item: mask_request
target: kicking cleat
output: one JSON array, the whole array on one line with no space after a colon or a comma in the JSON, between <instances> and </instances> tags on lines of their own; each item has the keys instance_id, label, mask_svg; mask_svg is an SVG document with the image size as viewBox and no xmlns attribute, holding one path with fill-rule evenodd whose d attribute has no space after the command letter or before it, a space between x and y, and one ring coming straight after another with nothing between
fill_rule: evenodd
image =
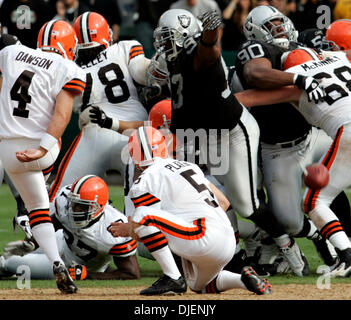
<instances>
[{"instance_id":1,"label":"kicking cleat","mask_svg":"<svg viewBox=\"0 0 351 320\"><path fill-rule=\"evenodd\" d=\"M181 276L179 279L175 280L166 275L163 275L162 277L152 284L149 288L145 289L140 292L141 295L172 295L185 293L187 289L187 285L185 279Z\"/></svg>"},{"instance_id":2,"label":"kicking cleat","mask_svg":"<svg viewBox=\"0 0 351 320\"><path fill-rule=\"evenodd\" d=\"M59 290L63 293L68 294L77 293L78 289L71 278L67 269L64 264L56 260L53 264L53 273L56 280L57 286Z\"/></svg>"},{"instance_id":3,"label":"kicking cleat","mask_svg":"<svg viewBox=\"0 0 351 320\"><path fill-rule=\"evenodd\" d=\"M248 290L257 294L258 295L263 295L272 293L272 288L268 281L265 279L261 279L257 274L254 269L250 266L247 266L243 268L241 275L241 280L245 285Z\"/></svg>"},{"instance_id":4,"label":"kicking cleat","mask_svg":"<svg viewBox=\"0 0 351 320\"><path fill-rule=\"evenodd\" d=\"M343 278L350 277L351 273L351 248L346 248L348 249L342 250L335 249L338 253L340 260L339 264L331 271L328 275L332 277L338 277Z\"/></svg>"}]
</instances>

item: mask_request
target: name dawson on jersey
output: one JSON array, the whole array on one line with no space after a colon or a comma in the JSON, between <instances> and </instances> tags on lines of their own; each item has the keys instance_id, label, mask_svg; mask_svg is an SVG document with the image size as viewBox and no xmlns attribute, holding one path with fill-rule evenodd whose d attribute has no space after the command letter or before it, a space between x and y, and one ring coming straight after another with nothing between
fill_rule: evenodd
<instances>
[{"instance_id":1,"label":"name dawson on jersey","mask_svg":"<svg viewBox=\"0 0 351 320\"><path fill-rule=\"evenodd\" d=\"M38 66L44 68L48 70L53 62L54 61L44 58L43 58L26 53L22 51L20 51L17 55L15 59L15 60Z\"/></svg>"}]
</instances>

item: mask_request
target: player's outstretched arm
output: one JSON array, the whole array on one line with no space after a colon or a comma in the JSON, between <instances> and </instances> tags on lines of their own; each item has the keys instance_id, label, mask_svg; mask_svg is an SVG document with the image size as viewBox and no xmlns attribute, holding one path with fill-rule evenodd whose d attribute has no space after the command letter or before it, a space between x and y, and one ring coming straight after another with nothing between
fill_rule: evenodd
<instances>
[{"instance_id":1,"label":"player's outstretched arm","mask_svg":"<svg viewBox=\"0 0 351 320\"><path fill-rule=\"evenodd\" d=\"M100 280L127 280L140 279L140 270L136 256L137 255L134 255L124 258L113 257L114 262L118 269L114 269L110 268L103 272L88 272L87 279Z\"/></svg>"},{"instance_id":2,"label":"player's outstretched arm","mask_svg":"<svg viewBox=\"0 0 351 320\"><path fill-rule=\"evenodd\" d=\"M107 116L105 112L98 106L88 106L80 115L80 122L82 126L90 122L97 124L102 128L110 129L119 133L129 135L133 129L137 129L139 127L144 125L144 121L124 121L117 118L112 118Z\"/></svg>"},{"instance_id":3,"label":"player's outstretched arm","mask_svg":"<svg viewBox=\"0 0 351 320\"><path fill-rule=\"evenodd\" d=\"M41 140L39 147L16 152L16 156L19 161L24 162L28 162L36 160L41 158L46 155L47 151L51 149L57 142L64 132L70 120L72 112L74 99L74 95L68 91L63 89L59 93L56 98L56 102L53 116L44 135Z\"/></svg>"},{"instance_id":4,"label":"player's outstretched arm","mask_svg":"<svg viewBox=\"0 0 351 320\"><path fill-rule=\"evenodd\" d=\"M200 37L199 44L197 48L197 53L195 61L195 69L208 66L212 64L219 58L221 54L221 50L220 41L222 30L221 26L222 24L222 19L216 11L212 11L206 13L199 17L203 25L203 31Z\"/></svg>"},{"instance_id":5,"label":"player's outstretched arm","mask_svg":"<svg viewBox=\"0 0 351 320\"><path fill-rule=\"evenodd\" d=\"M303 91L299 89L295 86L285 86L277 89L266 90L260 89L251 89L240 92L234 94L238 101L246 107L248 108L258 106L270 105L275 104L289 102L298 102Z\"/></svg>"},{"instance_id":6,"label":"player's outstretched arm","mask_svg":"<svg viewBox=\"0 0 351 320\"><path fill-rule=\"evenodd\" d=\"M245 64L243 69L244 77L249 86L264 89L271 89L278 88L282 86L290 85L294 83L294 74L285 72L272 68L271 62L266 58L256 58L249 61Z\"/></svg>"}]
</instances>

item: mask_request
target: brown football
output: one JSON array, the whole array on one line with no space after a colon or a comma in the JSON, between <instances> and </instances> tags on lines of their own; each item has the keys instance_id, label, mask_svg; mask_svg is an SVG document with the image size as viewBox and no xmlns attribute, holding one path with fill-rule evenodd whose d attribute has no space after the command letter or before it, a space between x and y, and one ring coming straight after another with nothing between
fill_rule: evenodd
<instances>
[{"instance_id":1,"label":"brown football","mask_svg":"<svg viewBox=\"0 0 351 320\"><path fill-rule=\"evenodd\" d=\"M329 182L329 172L327 168L322 164L315 163L310 165L306 167L306 171L304 173L304 181L305 185L311 189L316 190L318 190L324 188Z\"/></svg>"}]
</instances>

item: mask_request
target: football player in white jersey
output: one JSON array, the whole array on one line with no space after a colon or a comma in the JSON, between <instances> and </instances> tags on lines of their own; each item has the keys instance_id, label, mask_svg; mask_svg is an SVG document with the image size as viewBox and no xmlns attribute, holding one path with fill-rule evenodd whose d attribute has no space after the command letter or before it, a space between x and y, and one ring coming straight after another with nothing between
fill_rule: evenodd
<instances>
[{"instance_id":1,"label":"football player in white jersey","mask_svg":"<svg viewBox=\"0 0 351 320\"><path fill-rule=\"evenodd\" d=\"M55 234L49 213L49 201L42 170L50 167L57 158L59 151L58 142L70 120L75 94L81 94L85 87L85 78L83 72L73 61L77 39L74 29L67 23L63 21L49 21L41 29L38 36L38 50L19 45L8 46L0 51L0 67L3 78L0 99L0 157L6 171L22 198L29 213L30 226L34 237L47 256L52 265L58 288L65 293L75 293L78 289L70 277L58 252Z\"/></svg>"},{"instance_id":2,"label":"football player in white jersey","mask_svg":"<svg viewBox=\"0 0 351 320\"><path fill-rule=\"evenodd\" d=\"M145 57L142 45L136 41L122 41L112 45L108 24L104 17L94 12L86 12L76 19L74 25L78 38L79 45L77 62L86 72L86 79L87 85L82 100L82 109L89 107L81 116L83 120L86 112L89 121L90 105L99 107L92 110L96 112L96 124L88 121L81 121L82 129L68 150L61 163L55 180L51 186L49 195L51 202L60 187L71 183L77 178L86 174L95 174L102 177L108 169L118 170L123 176L126 167L121 158L121 151L128 141L128 136L121 134L120 121L136 121L136 127L143 124L148 115L146 110L139 100L137 91L134 81L142 85L146 84L145 75L149 60Z\"/></svg>"},{"instance_id":3,"label":"football player in white jersey","mask_svg":"<svg viewBox=\"0 0 351 320\"><path fill-rule=\"evenodd\" d=\"M108 204L109 191L105 181L95 175L88 175L80 178L71 185L66 186L61 189L50 207L50 212L55 226L58 230L56 234L60 255L67 266L73 266L69 269L73 278L82 280L87 277L89 279L140 279L140 271L135 254L137 245L136 241L131 238L113 237L111 233L107 230L111 223L116 221L127 222L126 216ZM8 244L2 259L0 270L6 274L15 274L18 267L22 265L29 266L32 279L41 279L52 278L52 271L49 261L40 249L28 254L23 255L26 251L21 240ZM118 269L112 270L109 266L112 258Z\"/></svg>"},{"instance_id":4,"label":"football player in white jersey","mask_svg":"<svg viewBox=\"0 0 351 320\"><path fill-rule=\"evenodd\" d=\"M341 52L328 53L326 58L322 60L312 49L303 48L291 51L287 56L284 62L284 69L289 72L313 77L319 80L324 88L326 95L323 101L316 103L308 100L305 93L301 93L296 87L285 87L268 93L267 96L274 96L275 101L284 102L291 101L309 123L324 130L333 140L329 149L319 161L328 168L330 177L328 185L322 189L318 190L306 189L304 196L304 210L324 237L335 247L340 260L339 264L331 271L330 276L347 277L351 275L351 243L343 229L340 222L329 206L336 196L342 191L351 185L350 171L348 167L351 157L349 145L351 141L351 115L350 110L351 102L350 93L351 65L346 54Z\"/></svg>"},{"instance_id":5,"label":"football player in white jersey","mask_svg":"<svg viewBox=\"0 0 351 320\"><path fill-rule=\"evenodd\" d=\"M218 293L229 289L238 288L250 290L258 294L267 294L271 292L271 285L265 280L260 279L251 267L244 267L241 275L222 270L232 257L235 250L235 239L233 230L224 210L229 207L229 202L224 195L205 178L201 170L197 165L168 157L168 152L164 137L161 132L151 126L141 127L134 131L129 140L129 150L134 163L144 171L131 187L130 196L136 209L128 224L112 223L110 230L114 236L125 236L132 235L146 246L155 259L159 263L164 275L150 287L141 291L141 295L156 295L174 293L180 294L186 292L187 287L186 280L192 291L200 293ZM181 275L170 250L181 258L186 281Z\"/></svg>"}]
</instances>

